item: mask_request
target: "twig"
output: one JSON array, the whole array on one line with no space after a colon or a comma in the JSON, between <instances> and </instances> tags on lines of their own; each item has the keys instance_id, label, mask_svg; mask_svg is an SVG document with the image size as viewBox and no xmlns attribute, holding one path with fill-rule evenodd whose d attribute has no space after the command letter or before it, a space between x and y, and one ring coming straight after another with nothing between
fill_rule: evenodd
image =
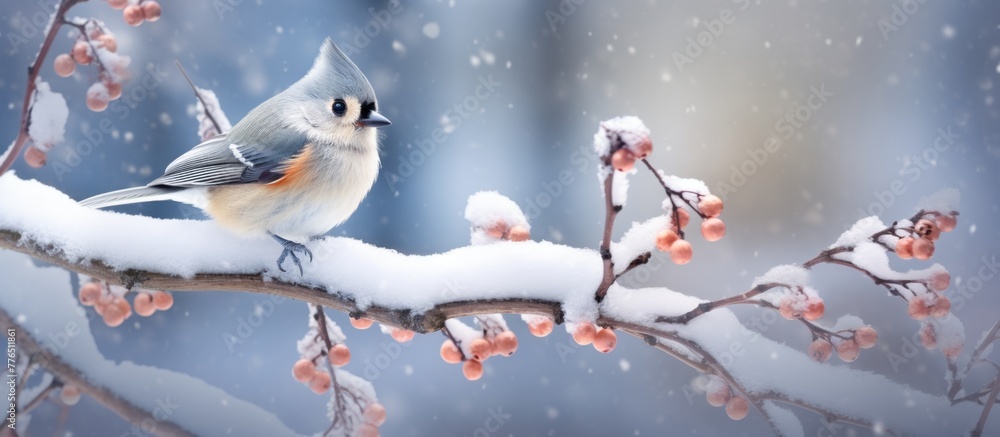
<instances>
[{"instance_id":1,"label":"twig","mask_svg":"<svg viewBox=\"0 0 1000 437\"><path fill-rule=\"evenodd\" d=\"M604 188L605 210L605 222L600 249L600 253L603 263L603 275L602 280L597 289L595 296L597 302L602 302L606 294L615 279L612 257L610 246L614 222L617 215L621 208L613 204L613 180L614 170L612 169L605 178L603 186Z\"/></svg>"},{"instance_id":2,"label":"twig","mask_svg":"<svg viewBox=\"0 0 1000 437\"><path fill-rule=\"evenodd\" d=\"M212 114L208 105L197 87L189 76L179 60L176 60L175 63L183 76L191 87L195 96L201 103L204 109L205 114L213 125L218 134L223 134L222 129Z\"/></svg>"},{"instance_id":3,"label":"twig","mask_svg":"<svg viewBox=\"0 0 1000 437\"><path fill-rule=\"evenodd\" d=\"M55 377L46 388L45 388L37 395L24 407L18 412L21 414L26 414L44 402L47 398L49 394L62 385Z\"/></svg>"},{"instance_id":4,"label":"twig","mask_svg":"<svg viewBox=\"0 0 1000 437\"><path fill-rule=\"evenodd\" d=\"M981 436L991 410L1000 392L1000 375L998 375L998 379L994 381L993 386L980 417L975 428L972 432L972 437L979 437Z\"/></svg>"}]
</instances>

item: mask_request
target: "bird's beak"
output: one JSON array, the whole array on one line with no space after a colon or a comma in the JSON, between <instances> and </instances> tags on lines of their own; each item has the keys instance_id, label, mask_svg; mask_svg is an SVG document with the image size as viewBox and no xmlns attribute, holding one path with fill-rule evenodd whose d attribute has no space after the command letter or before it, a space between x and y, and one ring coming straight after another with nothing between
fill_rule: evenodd
<instances>
[{"instance_id":1,"label":"bird's beak","mask_svg":"<svg viewBox=\"0 0 1000 437\"><path fill-rule=\"evenodd\" d=\"M390 120L385 117L377 112L372 111L368 118L359 120L357 123L362 127L378 127L387 126L391 124Z\"/></svg>"}]
</instances>

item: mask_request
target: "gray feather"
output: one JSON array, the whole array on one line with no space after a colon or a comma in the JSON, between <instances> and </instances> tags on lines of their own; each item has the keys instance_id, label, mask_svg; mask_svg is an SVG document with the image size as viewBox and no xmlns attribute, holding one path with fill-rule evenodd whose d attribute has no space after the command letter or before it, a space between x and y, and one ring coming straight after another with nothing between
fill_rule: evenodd
<instances>
[{"instance_id":1,"label":"gray feather","mask_svg":"<svg viewBox=\"0 0 1000 437\"><path fill-rule=\"evenodd\" d=\"M172 200L172 194L184 189L183 188L165 187L137 187L110 192L91 197L80 202L82 206L94 208L101 208L119 205L162 200Z\"/></svg>"}]
</instances>

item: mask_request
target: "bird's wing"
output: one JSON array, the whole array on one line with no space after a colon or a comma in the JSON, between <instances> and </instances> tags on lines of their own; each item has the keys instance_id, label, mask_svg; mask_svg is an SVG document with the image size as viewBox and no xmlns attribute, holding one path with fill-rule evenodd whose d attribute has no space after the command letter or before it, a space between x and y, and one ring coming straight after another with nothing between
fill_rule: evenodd
<instances>
[{"instance_id":1,"label":"bird's wing","mask_svg":"<svg viewBox=\"0 0 1000 437\"><path fill-rule=\"evenodd\" d=\"M267 144L243 144L225 135L216 136L200 144L176 159L166 168L164 175L151 182L149 186L195 187L259 182L266 183L279 179L282 175L282 164L302 151L309 141L306 135L291 129L283 128L269 132Z\"/></svg>"}]
</instances>

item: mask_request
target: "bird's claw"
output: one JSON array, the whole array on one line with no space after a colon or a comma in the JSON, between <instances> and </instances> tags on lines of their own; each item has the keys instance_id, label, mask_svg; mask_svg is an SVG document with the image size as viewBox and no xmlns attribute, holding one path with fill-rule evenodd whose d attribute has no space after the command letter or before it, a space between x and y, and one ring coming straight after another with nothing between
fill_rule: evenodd
<instances>
[{"instance_id":1,"label":"bird's claw","mask_svg":"<svg viewBox=\"0 0 1000 437\"><path fill-rule=\"evenodd\" d=\"M309 256L309 262L313 262L313 253L303 244L284 239L275 235L271 236L282 245L283 250L277 261L277 267L282 272L287 272L283 267L284 261L290 256L293 263L300 271L300 275L304 275L304 271L300 260L296 252L300 252Z\"/></svg>"}]
</instances>

